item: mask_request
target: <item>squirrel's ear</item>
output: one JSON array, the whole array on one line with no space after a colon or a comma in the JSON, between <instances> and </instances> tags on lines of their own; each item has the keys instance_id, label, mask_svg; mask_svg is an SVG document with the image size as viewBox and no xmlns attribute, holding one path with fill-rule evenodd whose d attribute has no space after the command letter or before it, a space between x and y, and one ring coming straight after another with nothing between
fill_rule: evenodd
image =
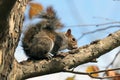
<instances>
[{"instance_id":1,"label":"squirrel's ear","mask_svg":"<svg viewBox=\"0 0 120 80\"><path fill-rule=\"evenodd\" d=\"M71 34L71 29L68 29L66 33L66 36L70 36Z\"/></svg>"}]
</instances>

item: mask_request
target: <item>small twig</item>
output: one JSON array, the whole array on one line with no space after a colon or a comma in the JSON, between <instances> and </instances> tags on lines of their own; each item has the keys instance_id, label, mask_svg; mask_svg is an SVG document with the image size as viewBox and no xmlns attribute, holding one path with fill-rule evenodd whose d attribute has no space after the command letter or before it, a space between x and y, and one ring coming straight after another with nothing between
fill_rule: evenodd
<instances>
[{"instance_id":1,"label":"small twig","mask_svg":"<svg viewBox=\"0 0 120 80\"><path fill-rule=\"evenodd\" d=\"M82 39L85 35L90 34L101 31L106 30L110 28L120 27L120 25L116 25L112 26L109 26L104 28L98 29L88 32L83 33L77 40L78 40Z\"/></svg>"},{"instance_id":2,"label":"small twig","mask_svg":"<svg viewBox=\"0 0 120 80\"><path fill-rule=\"evenodd\" d=\"M100 19L110 21L114 21L115 23L115 20L109 18L99 17L95 16L92 18L96 19Z\"/></svg>"},{"instance_id":3,"label":"small twig","mask_svg":"<svg viewBox=\"0 0 120 80\"><path fill-rule=\"evenodd\" d=\"M120 52L120 50L119 50L112 61L106 68L107 70L112 64L113 66L113 64L116 59L116 58Z\"/></svg>"},{"instance_id":4,"label":"small twig","mask_svg":"<svg viewBox=\"0 0 120 80\"><path fill-rule=\"evenodd\" d=\"M108 69L112 64L113 66L113 64L116 59L116 58L120 52L120 50L119 50L112 61L107 67L106 65L106 69ZM105 74L104 72L103 76L107 75Z\"/></svg>"},{"instance_id":5,"label":"small twig","mask_svg":"<svg viewBox=\"0 0 120 80\"><path fill-rule=\"evenodd\" d=\"M65 26L68 27L72 27L76 26L83 27L89 27L87 26L92 27L96 26L96 27L108 25L113 24L120 24L120 22L116 22L118 21L114 22L111 22L98 24L87 24L75 25Z\"/></svg>"},{"instance_id":6,"label":"small twig","mask_svg":"<svg viewBox=\"0 0 120 80\"><path fill-rule=\"evenodd\" d=\"M90 72L90 74L101 73L102 72L111 71L120 70L120 68L115 68L115 69L103 70L92 72Z\"/></svg>"},{"instance_id":7,"label":"small twig","mask_svg":"<svg viewBox=\"0 0 120 80\"><path fill-rule=\"evenodd\" d=\"M103 70L92 72L87 73L89 72L79 72L75 71L71 70L73 71L69 70L64 70L64 72L68 72L78 74L87 75L92 78L98 79L102 79L111 78L120 77L120 75L112 76L99 77L95 77L91 75L94 74L104 72L111 71L120 70L120 68L117 68L115 69Z\"/></svg>"}]
</instances>

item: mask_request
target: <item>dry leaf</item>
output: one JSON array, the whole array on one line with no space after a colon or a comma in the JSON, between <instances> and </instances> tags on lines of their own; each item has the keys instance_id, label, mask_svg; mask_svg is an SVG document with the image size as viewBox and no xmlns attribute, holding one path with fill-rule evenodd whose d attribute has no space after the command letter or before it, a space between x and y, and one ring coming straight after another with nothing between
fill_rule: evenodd
<instances>
[{"instance_id":1,"label":"dry leaf","mask_svg":"<svg viewBox=\"0 0 120 80\"><path fill-rule=\"evenodd\" d=\"M88 66L86 70L86 72L90 73L91 72L99 71L99 68L96 66ZM93 74L90 76L97 77L99 76L98 73L94 73L96 74Z\"/></svg>"},{"instance_id":2,"label":"dry leaf","mask_svg":"<svg viewBox=\"0 0 120 80\"><path fill-rule=\"evenodd\" d=\"M119 74L114 71L107 71L106 74L107 76L112 77L116 76L120 76L120 74ZM120 80L120 77L116 77L111 80Z\"/></svg>"},{"instance_id":3,"label":"dry leaf","mask_svg":"<svg viewBox=\"0 0 120 80\"><path fill-rule=\"evenodd\" d=\"M108 71L106 72L107 76L115 76L116 74L116 72L114 71Z\"/></svg>"},{"instance_id":4,"label":"dry leaf","mask_svg":"<svg viewBox=\"0 0 120 80\"><path fill-rule=\"evenodd\" d=\"M30 5L29 15L30 19L36 15L41 13L40 12L44 11L43 10L43 6L41 4L35 3L29 3Z\"/></svg>"},{"instance_id":5,"label":"dry leaf","mask_svg":"<svg viewBox=\"0 0 120 80\"><path fill-rule=\"evenodd\" d=\"M69 77L65 80L75 80L75 75L71 77Z\"/></svg>"}]
</instances>

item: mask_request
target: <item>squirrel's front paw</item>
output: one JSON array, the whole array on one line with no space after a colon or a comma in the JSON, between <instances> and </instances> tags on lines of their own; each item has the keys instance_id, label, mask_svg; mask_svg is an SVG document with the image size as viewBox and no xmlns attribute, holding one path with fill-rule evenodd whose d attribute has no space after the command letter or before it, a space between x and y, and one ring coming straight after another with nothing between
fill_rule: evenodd
<instances>
[{"instance_id":1,"label":"squirrel's front paw","mask_svg":"<svg viewBox=\"0 0 120 80\"><path fill-rule=\"evenodd\" d=\"M50 60L51 60L54 55L50 53L47 53L45 56Z\"/></svg>"}]
</instances>

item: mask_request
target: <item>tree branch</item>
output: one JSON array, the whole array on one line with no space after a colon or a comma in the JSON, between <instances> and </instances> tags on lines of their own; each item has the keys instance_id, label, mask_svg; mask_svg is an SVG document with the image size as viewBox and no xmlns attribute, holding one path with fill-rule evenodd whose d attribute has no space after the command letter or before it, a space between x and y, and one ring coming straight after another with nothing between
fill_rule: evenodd
<instances>
[{"instance_id":1,"label":"tree branch","mask_svg":"<svg viewBox=\"0 0 120 80\"><path fill-rule=\"evenodd\" d=\"M56 57L51 60L47 60L33 61L25 61L20 64L15 61L14 60L13 70L11 72L12 75L15 75L15 77L19 77L19 79L23 79L28 78L35 76L48 74L51 73L59 72L69 68L75 67L81 64L89 62L95 58L97 58L113 49L119 46L120 44L120 31L118 31L113 34L111 34L107 37L101 40L98 40L93 42L89 45L84 46L74 50L64 53L62 54L67 54L66 56L62 57Z\"/></svg>"},{"instance_id":2,"label":"tree branch","mask_svg":"<svg viewBox=\"0 0 120 80\"><path fill-rule=\"evenodd\" d=\"M112 65L113 65L113 64L115 61L117 57L120 53L120 51L118 51L114 58L108 66L106 66L106 70L107 69Z\"/></svg>"},{"instance_id":3,"label":"tree branch","mask_svg":"<svg viewBox=\"0 0 120 80\"><path fill-rule=\"evenodd\" d=\"M77 26L82 27L96 27L94 26L98 27L108 25L119 25L120 23L119 21L114 21L116 22L109 22L105 23L93 24L87 24L75 25L65 26L68 27L73 27Z\"/></svg>"},{"instance_id":4,"label":"tree branch","mask_svg":"<svg viewBox=\"0 0 120 80\"><path fill-rule=\"evenodd\" d=\"M103 28L98 29L91 31L83 33L77 40L79 40L83 38L85 36L89 34L93 34L93 33L106 30L112 28L119 28L120 26L120 25L113 25L115 26L110 26Z\"/></svg>"},{"instance_id":5,"label":"tree branch","mask_svg":"<svg viewBox=\"0 0 120 80\"><path fill-rule=\"evenodd\" d=\"M100 77L91 75L94 74L103 73L104 72L105 73L111 71L120 70L120 68L117 68L115 69L103 70L90 72L89 73L87 72L81 72L75 71L71 70L73 71L69 70L65 70L64 72L66 72L78 74L87 75L92 78L99 79L106 79L111 78L120 77L120 75L112 76L108 76Z\"/></svg>"}]
</instances>

